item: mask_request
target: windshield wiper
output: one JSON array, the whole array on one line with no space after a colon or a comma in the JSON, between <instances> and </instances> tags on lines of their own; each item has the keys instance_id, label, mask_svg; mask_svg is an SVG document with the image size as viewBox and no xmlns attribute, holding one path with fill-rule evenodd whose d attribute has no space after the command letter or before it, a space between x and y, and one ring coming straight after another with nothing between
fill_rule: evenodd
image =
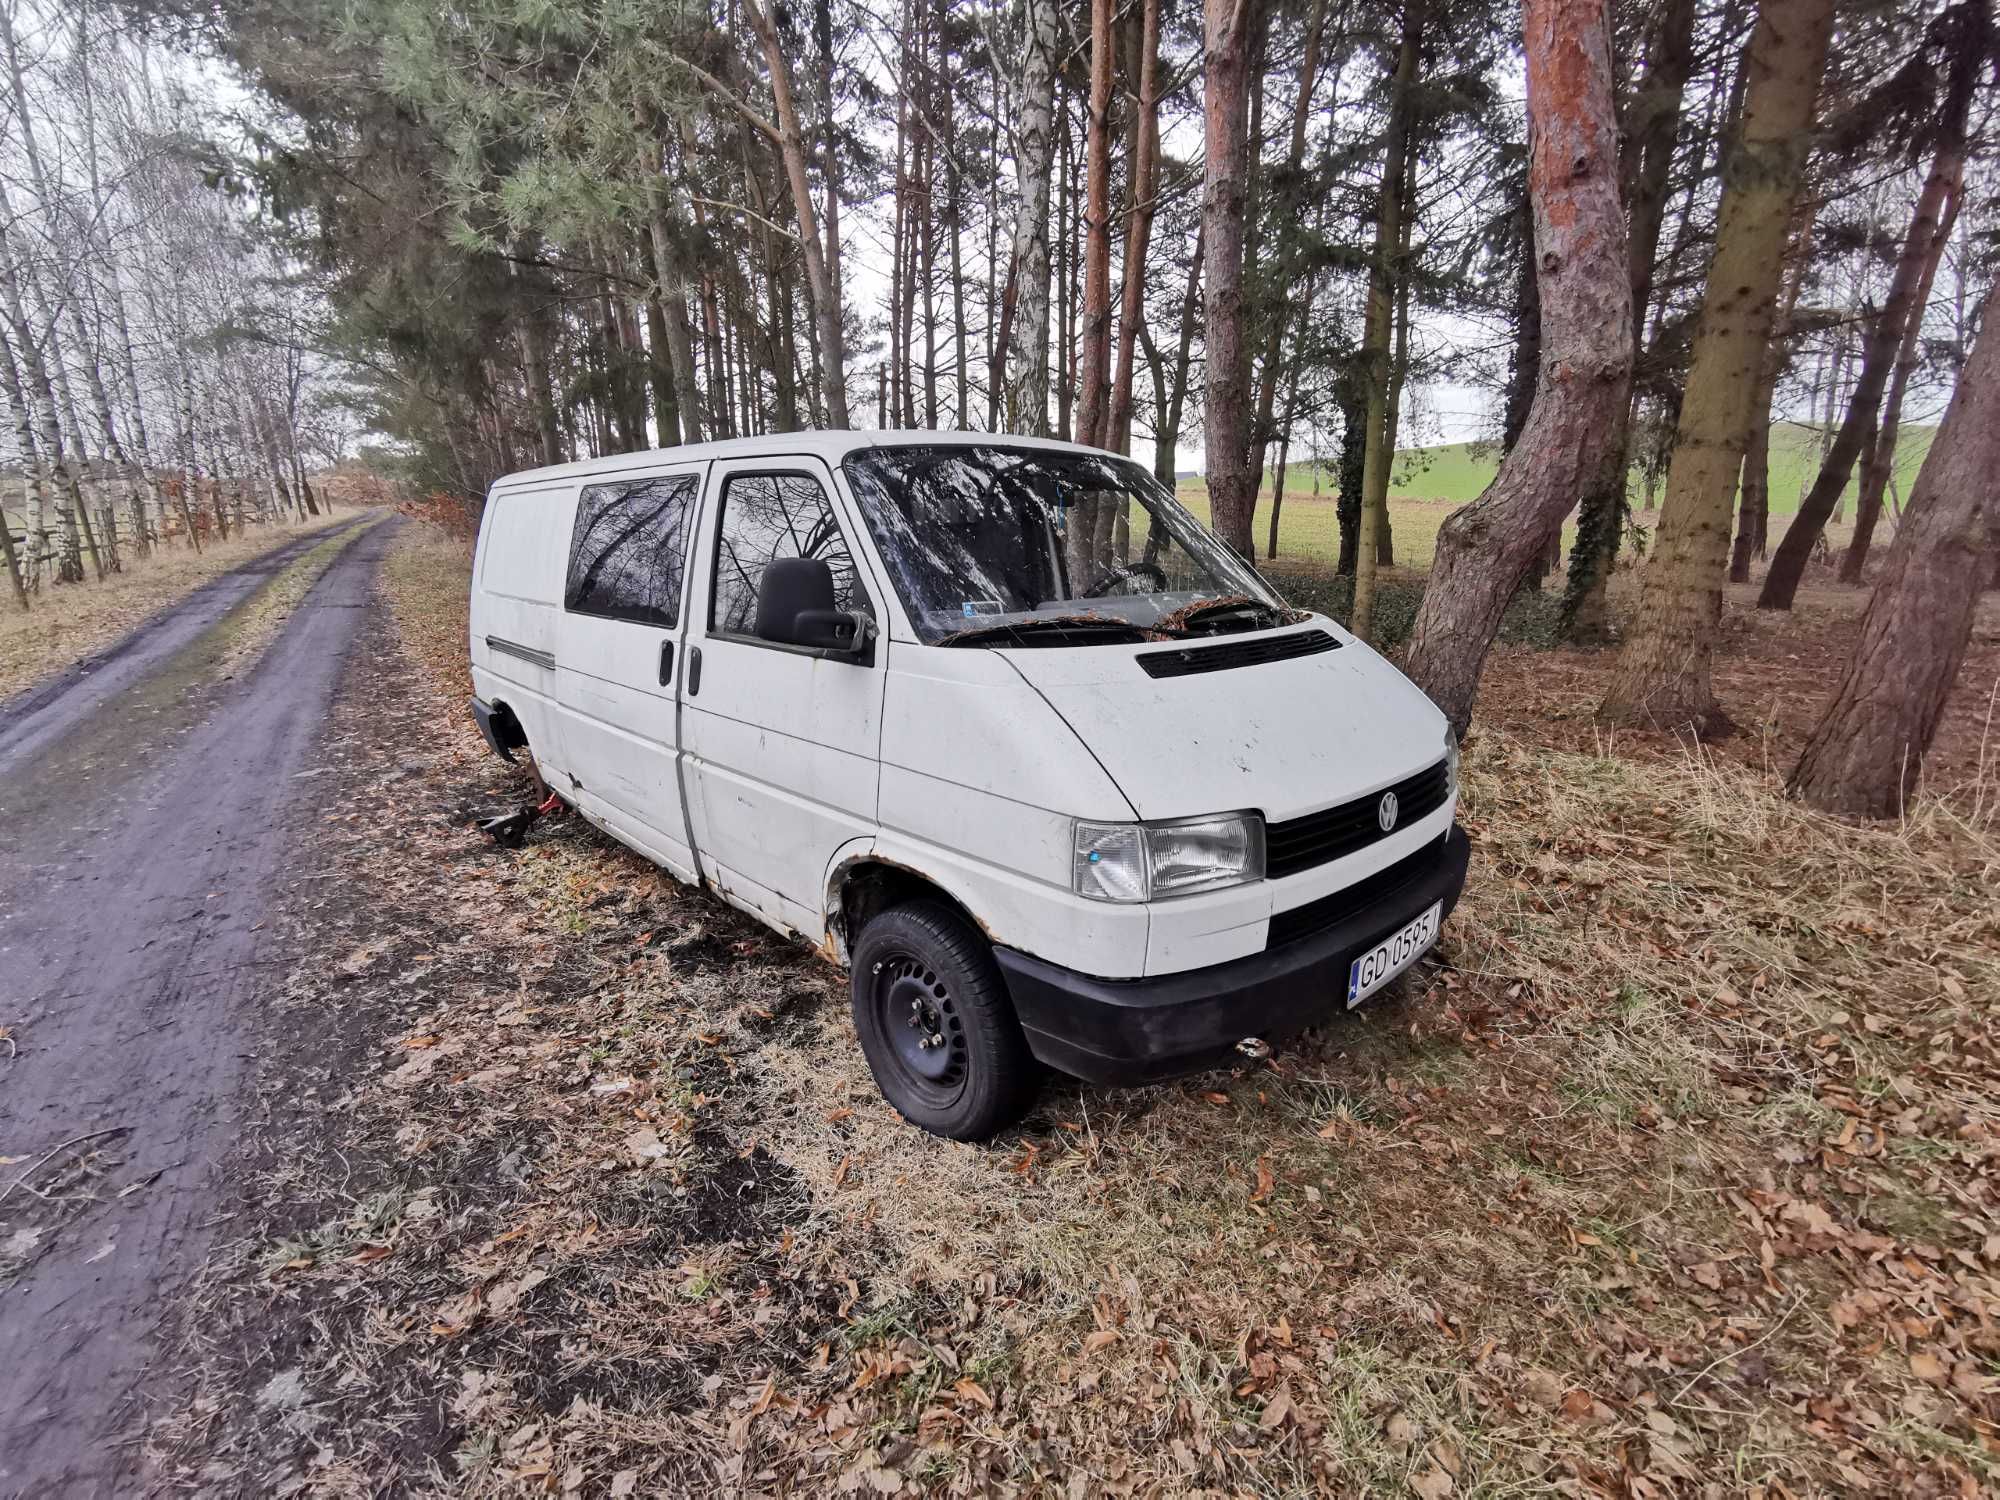
<instances>
[{"instance_id":1,"label":"windshield wiper","mask_svg":"<svg viewBox=\"0 0 2000 1500\"><path fill-rule=\"evenodd\" d=\"M1076 641L1101 641L1116 637L1129 642L1143 642L1152 638L1148 630L1128 622L1105 616L1037 616L1022 620L973 626L939 638L937 645L985 645L1000 640L1016 640L1025 645L1058 646Z\"/></svg>"},{"instance_id":2,"label":"windshield wiper","mask_svg":"<svg viewBox=\"0 0 2000 1500\"><path fill-rule=\"evenodd\" d=\"M1198 621L1208 621L1211 627L1206 633L1216 633L1213 627L1238 617L1246 619L1243 628L1258 628L1251 620L1261 618L1269 625L1284 624L1288 617L1285 612L1254 598L1238 595L1197 601L1163 617L1148 628L1155 632L1176 637L1186 637L1196 633L1193 628Z\"/></svg>"}]
</instances>

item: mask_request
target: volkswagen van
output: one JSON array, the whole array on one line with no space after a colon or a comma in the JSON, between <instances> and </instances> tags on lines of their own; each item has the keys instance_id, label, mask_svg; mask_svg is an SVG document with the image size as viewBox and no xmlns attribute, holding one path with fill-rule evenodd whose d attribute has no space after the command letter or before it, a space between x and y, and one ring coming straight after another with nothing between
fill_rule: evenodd
<instances>
[{"instance_id":1,"label":"volkswagen van","mask_svg":"<svg viewBox=\"0 0 2000 1500\"><path fill-rule=\"evenodd\" d=\"M1442 714L1382 657L1324 616L1293 608L1137 463L1075 444L961 433L803 432L617 456L507 476L492 487L481 522L471 600L472 713L496 753L527 756L574 811L669 872L848 966L856 1037L883 1095L910 1122L948 1137L982 1139L1021 1117L1046 1066L1098 1083L1134 1083L1242 1061L1378 994L1434 945L1466 878L1468 840L1455 823L1458 749Z\"/></svg>"}]
</instances>

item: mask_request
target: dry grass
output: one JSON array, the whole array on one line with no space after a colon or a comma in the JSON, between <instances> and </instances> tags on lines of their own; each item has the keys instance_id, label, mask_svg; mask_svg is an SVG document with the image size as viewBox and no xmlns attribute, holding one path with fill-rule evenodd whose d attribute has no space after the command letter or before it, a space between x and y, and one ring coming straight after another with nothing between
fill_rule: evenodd
<instances>
[{"instance_id":1,"label":"dry grass","mask_svg":"<svg viewBox=\"0 0 2000 1500\"><path fill-rule=\"evenodd\" d=\"M431 682L378 729L398 764L362 752L328 833L353 880L338 933L292 979L296 1015L381 1006L366 1065L338 1083L337 1146L290 1154L271 1182L300 1203L291 1230L247 1241L211 1288L213 1329L239 1325L289 1352L246 1366L211 1348L209 1392L157 1438L168 1455L212 1453L246 1402L297 1426L317 1492L429 1484L458 1491L1143 1494L1887 1493L1954 1494L2000 1485L2000 1279L2000 943L1995 826L1932 800L1897 827L1857 829L1784 802L1758 768L1685 752L1630 759L1487 730L1468 748L1465 820L1476 837L1475 875L1439 954L1408 985L1266 1068L1133 1092L1055 1085L1026 1127L988 1148L939 1142L907 1128L880 1103L854 1043L841 976L567 820L543 824L519 856L474 840L466 818L510 788L462 722L464 565L439 546L405 537L387 574L406 642ZM386 829L375 812L391 794L414 813Z\"/></svg>"},{"instance_id":2,"label":"dry grass","mask_svg":"<svg viewBox=\"0 0 2000 1500\"><path fill-rule=\"evenodd\" d=\"M0 699L5 699L107 647L144 620L215 577L301 535L353 518L350 509L295 525L265 526L221 542L209 542L199 554L174 542L143 559L126 554L122 571L99 583L43 588L26 614L7 607L0 614Z\"/></svg>"},{"instance_id":3,"label":"dry grass","mask_svg":"<svg viewBox=\"0 0 2000 1500\"><path fill-rule=\"evenodd\" d=\"M426 525L409 524L383 562L384 589L404 644L440 680L450 684L453 692L462 699L471 695L467 613L473 560L468 546Z\"/></svg>"}]
</instances>

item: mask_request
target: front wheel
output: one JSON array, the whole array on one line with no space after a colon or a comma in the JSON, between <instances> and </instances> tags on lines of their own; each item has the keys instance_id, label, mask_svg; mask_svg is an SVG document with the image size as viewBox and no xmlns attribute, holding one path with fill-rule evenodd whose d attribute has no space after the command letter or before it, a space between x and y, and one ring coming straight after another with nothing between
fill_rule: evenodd
<instances>
[{"instance_id":1,"label":"front wheel","mask_svg":"<svg viewBox=\"0 0 2000 1500\"><path fill-rule=\"evenodd\" d=\"M852 1013L863 1050L882 1095L908 1120L931 1133L959 1140L982 1140L1020 1119L1033 1100L1037 1071L986 942L952 911L927 900L897 907L875 917L863 930L852 961Z\"/></svg>"}]
</instances>

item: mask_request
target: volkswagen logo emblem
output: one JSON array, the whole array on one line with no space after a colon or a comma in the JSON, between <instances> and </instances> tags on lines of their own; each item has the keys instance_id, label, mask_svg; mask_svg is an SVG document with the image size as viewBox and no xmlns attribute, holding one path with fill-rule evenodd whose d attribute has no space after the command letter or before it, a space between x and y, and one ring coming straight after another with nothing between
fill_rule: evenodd
<instances>
[{"instance_id":1,"label":"volkswagen logo emblem","mask_svg":"<svg viewBox=\"0 0 2000 1500\"><path fill-rule=\"evenodd\" d=\"M1378 804L1378 823L1384 834L1395 829L1399 813L1399 805L1397 796L1392 790L1382 794Z\"/></svg>"}]
</instances>

